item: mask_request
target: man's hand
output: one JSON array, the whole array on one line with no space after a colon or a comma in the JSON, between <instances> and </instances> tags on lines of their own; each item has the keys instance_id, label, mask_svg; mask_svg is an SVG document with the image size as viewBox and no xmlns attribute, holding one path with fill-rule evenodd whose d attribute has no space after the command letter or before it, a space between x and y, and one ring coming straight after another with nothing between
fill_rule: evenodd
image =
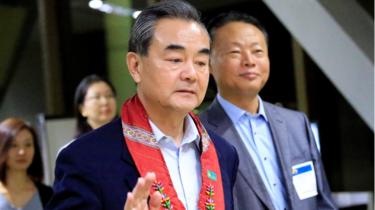
<instances>
[{"instance_id":1,"label":"man's hand","mask_svg":"<svg viewBox=\"0 0 375 210\"><path fill-rule=\"evenodd\" d=\"M127 193L127 199L124 208L124 210L159 210L161 205L161 199L162 197L160 193L156 191L151 195L150 195L150 191L153 183L155 182L156 178L155 174L153 173L148 173L143 177L138 178L138 179L137 183L132 192ZM147 201L149 196L150 196L149 206Z\"/></svg>"}]
</instances>

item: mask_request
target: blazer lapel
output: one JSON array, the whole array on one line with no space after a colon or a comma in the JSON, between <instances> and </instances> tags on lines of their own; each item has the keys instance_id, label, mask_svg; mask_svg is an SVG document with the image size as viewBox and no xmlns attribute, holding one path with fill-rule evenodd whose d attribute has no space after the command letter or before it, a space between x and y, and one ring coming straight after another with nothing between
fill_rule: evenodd
<instances>
[{"instance_id":1,"label":"blazer lapel","mask_svg":"<svg viewBox=\"0 0 375 210\"><path fill-rule=\"evenodd\" d=\"M292 178L291 171L292 167L291 162L292 164L292 159L290 149L290 144L288 134L288 130L285 121L278 111L275 109L274 105L264 102L265 111L268 118L272 136L276 151L279 158L282 173L284 177L286 190L289 198L289 204L295 199L291 196L295 195L292 193L294 189L292 182Z\"/></svg>"},{"instance_id":2,"label":"blazer lapel","mask_svg":"<svg viewBox=\"0 0 375 210\"><path fill-rule=\"evenodd\" d=\"M274 209L271 203L272 203L267 191L252 159L240 137L232 122L216 99L215 99L210 107L207 111L208 118L208 122L211 126L210 128L216 133L220 135L235 147L237 151L240 158L238 172L246 181L246 184L250 186L262 202L270 209Z\"/></svg>"}]
</instances>

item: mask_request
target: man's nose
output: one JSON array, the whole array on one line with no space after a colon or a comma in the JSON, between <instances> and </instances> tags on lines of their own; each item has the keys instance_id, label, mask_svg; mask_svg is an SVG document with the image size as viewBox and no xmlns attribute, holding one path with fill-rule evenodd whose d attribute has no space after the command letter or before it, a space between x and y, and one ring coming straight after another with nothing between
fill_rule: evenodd
<instances>
[{"instance_id":1,"label":"man's nose","mask_svg":"<svg viewBox=\"0 0 375 210\"><path fill-rule=\"evenodd\" d=\"M251 52L244 52L242 56L242 64L247 67L250 67L254 65L255 64Z\"/></svg>"},{"instance_id":2,"label":"man's nose","mask_svg":"<svg viewBox=\"0 0 375 210\"><path fill-rule=\"evenodd\" d=\"M194 81L196 80L197 72L197 70L193 62L191 61L187 62L186 61L186 65L184 65L184 68L181 74L182 78L184 79L182 80Z\"/></svg>"}]
</instances>

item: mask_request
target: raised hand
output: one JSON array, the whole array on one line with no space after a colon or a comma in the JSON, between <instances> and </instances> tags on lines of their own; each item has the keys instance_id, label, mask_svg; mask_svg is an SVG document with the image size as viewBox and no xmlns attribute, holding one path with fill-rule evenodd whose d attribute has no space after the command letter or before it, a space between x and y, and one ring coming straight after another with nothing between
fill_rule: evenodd
<instances>
[{"instance_id":1,"label":"raised hand","mask_svg":"<svg viewBox=\"0 0 375 210\"><path fill-rule=\"evenodd\" d=\"M155 182L156 178L155 174L153 173L148 173L143 177L138 178L138 179L137 183L132 192L127 193L127 199L124 208L124 210L159 210L161 206L161 199L162 197L160 193L156 191L150 195L150 191L153 183ZM149 195L150 197L149 203L148 204L148 199Z\"/></svg>"}]
</instances>

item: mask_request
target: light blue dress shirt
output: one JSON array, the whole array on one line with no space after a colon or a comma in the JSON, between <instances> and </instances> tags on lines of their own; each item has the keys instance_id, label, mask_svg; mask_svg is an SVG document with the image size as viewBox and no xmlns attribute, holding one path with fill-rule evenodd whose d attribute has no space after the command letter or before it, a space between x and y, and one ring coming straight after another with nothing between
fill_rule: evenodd
<instances>
[{"instance_id":1,"label":"light blue dress shirt","mask_svg":"<svg viewBox=\"0 0 375 210\"><path fill-rule=\"evenodd\" d=\"M198 148L200 137L199 139L199 134L195 124L192 118L189 116L185 118L184 133L180 146L177 147L172 137L165 135L150 119L149 121L157 142L167 166L174 187L177 193L178 198L184 205L187 210L197 210L200 190L201 186L201 174L200 153Z\"/></svg>"},{"instance_id":2,"label":"light blue dress shirt","mask_svg":"<svg viewBox=\"0 0 375 210\"><path fill-rule=\"evenodd\" d=\"M218 93L217 99L233 123L235 127L246 147L246 148L255 164L258 171L269 194L274 206L278 210L288 209L287 199L283 177L278 157L276 152L271 133L268 121L261 98L258 95L259 105L259 109L257 114L252 114L236 106L223 98Z\"/></svg>"}]
</instances>

